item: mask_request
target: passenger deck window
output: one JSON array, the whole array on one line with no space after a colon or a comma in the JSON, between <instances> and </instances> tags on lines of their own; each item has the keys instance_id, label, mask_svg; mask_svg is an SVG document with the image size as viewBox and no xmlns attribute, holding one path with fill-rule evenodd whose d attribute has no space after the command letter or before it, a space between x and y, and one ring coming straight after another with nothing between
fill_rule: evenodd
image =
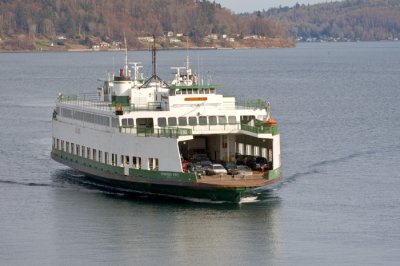
<instances>
[{"instance_id":1,"label":"passenger deck window","mask_svg":"<svg viewBox=\"0 0 400 266\"><path fill-rule=\"evenodd\" d=\"M127 119L122 119L122 125L123 127L127 127L128 123L127 124Z\"/></svg>"},{"instance_id":2,"label":"passenger deck window","mask_svg":"<svg viewBox=\"0 0 400 266\"><path fill-rule=\"evenodd\" d=\"M176 117L169 117L168 120L168 126L177 126L177 121Z\"/></svg>"},{"instance_id":3,"label":"passenger deck window","mask_svg":"<svg viewBox=\"0 0 400 266\"><path fill-rule=\"evenodd\" d=\"M205 116L200 116L199 119L199 125L207 125L207 117Z\"/></svg>"},{"instance_id":4,"label":"passenger deck window","mask_svg":"<svg viewBox=\"0 0 400 266\"><path fill-rule=\"evenodd\" d=\"M220 125L224 125L227 124L227 120L226 116L218 116L218 120Z\"/></svg>"},{"instance_id":5,"label":"passenger deck window","mask_svg":"<svg viewBox=\"0 0 400 266\"><path fill-rule=\"evenodd\" d=\"M189 117L189 125L193 126L197 125L197 117Z\"/></svg>"},{"instance_id":6,"label":"passenger deck window","mask_svg":"<svg viewBox=\"0 0 400 266\"><path fill-rule=\"evenodd\" d=\"M228 119L229 124L236 124L237 123L236 118L235 116L229 116Z\"/></svg>"},{"instance_id":7,"label":"passenger deck window","mask_svg":"<svg viewBox=\"0 0 400 266\"><path fill-rule=\"evenodd\" d=\"M186 126L187 124L187 118L185 117L179 117L178 120L180 126Z\"/></svg>"},{"instance_id":8,"label":"passenger deck window","mask_svg":"<svg viewBox=\"0 0 400 266\"><path fill-rule=\"evenodd\" d=\"M166 118L158 118L158 126L161 127L165 127L167 125L166 120Z\"/></svg>"},{"instance_id":9,"label":"passenger deck window","mask_svg":"<svg viewBox=\"0 0 400 266\"><path fill-rule=\"evenodd\" d=\"M217 125L217 117L215 116L209 116L209 124L212 125Z\"/></svg>"},{"instance_id":10,"label":"passenger deck window","mask_svg":"<svg viewBox=\"0 0 400 266\"><path fill-rule=\"evenodd\" d=\"M108 158L109 154L110 153L106 152L104 154L104 162L105 164L109 164L109 159Z\"/></svg>"}]
</instances>

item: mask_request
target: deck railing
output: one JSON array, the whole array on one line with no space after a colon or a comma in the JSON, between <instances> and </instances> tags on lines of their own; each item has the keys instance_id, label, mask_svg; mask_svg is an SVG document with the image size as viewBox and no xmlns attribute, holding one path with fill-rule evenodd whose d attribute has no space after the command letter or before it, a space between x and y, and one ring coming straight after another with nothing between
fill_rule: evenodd
<instances>
[{"instance_id":1,"label":"deck railing","mask_svg":"<svg viewBox=\"0 0 400 266\"><path fill-rule=\"evenodd\" d=\"M180 136L188 136L192 135L192 129L180 128L136 128L124 127L120 127L120 131L121 133L132 134L137 136L154 137L178 138Z\"/></svg>"},{"instance_id":2,"label":"deck railing","mask_svg":"<svg viewBox=\"0 0 400 266\"><path fill-rule=\"evenodd\" d=\"M275 135L279 134L279 130L277 126L250 126L245 124L241 124L241 129L247 131L258 134L270 134Z\"/></svg>"},{"instance_id":3,"label":"deck railing","mask_svg":"<svg viewBox=\"0 0 400 266\"><path fill-rule=\"evenodd\" d=\"M115 106L110 102L100 101L100 97L96 94L90 93L84 93L77 95L66 95L62 94L58 96L57 100L61 103L82 107L106 111L115 111ZM122 110L125 112L146 111L168 111L170 107L164 104L166 103L156 102L147 102L143 104L131 104L126 106L122 106ZM263 109L268 105L265 101L257 99L259 100L236 100L231 107L228 103L224 108L228 110L239 109Z\"/></svg>"}]
</instances>

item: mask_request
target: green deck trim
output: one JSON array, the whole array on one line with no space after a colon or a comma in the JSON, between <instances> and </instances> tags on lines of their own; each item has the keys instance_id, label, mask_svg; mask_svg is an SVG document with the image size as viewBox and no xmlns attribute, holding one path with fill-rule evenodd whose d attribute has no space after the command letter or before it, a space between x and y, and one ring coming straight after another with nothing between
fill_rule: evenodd
<instances>
[{"instance_id":1,"label":"green deck trim","mask_svg":"<svg viewBox=\"0 0 400 266\"><path fill-rule=\"evenodd\" d=\"M166 180L171 181L190 182L195 182L197 179L195 174L193 173L187 173L171 172L165 171L147 170L129 168L129 176L139 177L144 178L146 178L154 180Z\"/></svg>"},{"instance_id":2,"label":"green deck trim","mask_svg":"<svg viewBox=\"0 0 400 266\"><path fill-rule=\"evenodd\" d=\"M271 180L279 178L281 175L281 168L279 168L272 170L268 170L268 171L264 173L264 178L268 180Z\"/></svg>"},{"instance_id":3,"label":"green deck trim","mask_svg":"<svg viewBox=\"0 0 400 266\"><path fill-rule=\"evenodd\" d=\"M236 104L237 104L237 106L251 107L252 108L265 109L267 106L268 105L266 101L260 99L256 99L250 100L247 99L243 100L238 100Z\"/></svg>"},{"instance_id":4,"label":"green deck trim","mask_svg":"<svg viewBox=\"0 0 400 266\"><path fill-rule=\"evenodd\" d=\"M258 134L267 134L278 135L279 133L279 131L278 126L250 126L245 124L241 124L241 130L243 130Z\"/></svg>"},{"instance_id":5,"label":"green deck trim","mask_svg":"<svg viewBox=\"0 0 400 266\"><path fill-rule=\"evenodd\" d=\"M159 137L174 138L179 138L179 136L188 136L192 135L192 129L173 127L152 128L148 128L126 127L119 127L119 131L120 133L131 134L138 136L151 137L156 137L161 138Z\"/></svg>"}]
</instances>

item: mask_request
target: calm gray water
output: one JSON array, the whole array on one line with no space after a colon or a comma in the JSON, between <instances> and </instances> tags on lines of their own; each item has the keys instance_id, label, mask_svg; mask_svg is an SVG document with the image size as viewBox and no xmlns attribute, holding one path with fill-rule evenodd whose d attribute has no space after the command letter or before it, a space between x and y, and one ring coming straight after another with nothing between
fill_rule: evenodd
<instances>
[{"instance_id":1,"label":"calm gray water","mask_svg":"<svg viewBox=\"0 0 400 266\"><path fill-rule=\"evenodd\" d=\"M190 51L194 67L202 73L205 80L224 85L223 93L241 98L262 98L270 101L274 119L279 121L281 132L283 170L285 181L274 191L262 191L258 202L237 205L225 204L200 204L164 200L117 193L80 180L81 174L52 161L49 157L51 142L51 112L58 92L73 93L94 91L98 85L96 79L119 67L124 53L38 53L0 54L0 265L84 265L89 264L112 265L399 265L400 255L400 43L371 43L302 44L293 49ZM162 51L158 57L159 75L168 79L172 76L169 67L182 65L186 51ZM129 52L130 61L145 62L145 73L150 73L150 52Z\"/></svg>"}]
</instances>

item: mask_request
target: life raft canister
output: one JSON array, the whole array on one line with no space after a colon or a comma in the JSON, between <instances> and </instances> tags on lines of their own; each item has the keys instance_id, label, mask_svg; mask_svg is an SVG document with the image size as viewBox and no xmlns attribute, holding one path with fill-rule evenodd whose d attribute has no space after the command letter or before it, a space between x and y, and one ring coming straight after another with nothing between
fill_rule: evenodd
<instances>
[{"instance_id":1,"label":"life raft canister","mask_svg":"<svg viewBox=\"0 0 400 266\"><path fill-rule=\"evenodd\" d=\"M277 121L274 120L270 118L271 119L269 119L265 122L264 123L265 126L276 126L277 125Z\"/></svg>"}]
</instances>

